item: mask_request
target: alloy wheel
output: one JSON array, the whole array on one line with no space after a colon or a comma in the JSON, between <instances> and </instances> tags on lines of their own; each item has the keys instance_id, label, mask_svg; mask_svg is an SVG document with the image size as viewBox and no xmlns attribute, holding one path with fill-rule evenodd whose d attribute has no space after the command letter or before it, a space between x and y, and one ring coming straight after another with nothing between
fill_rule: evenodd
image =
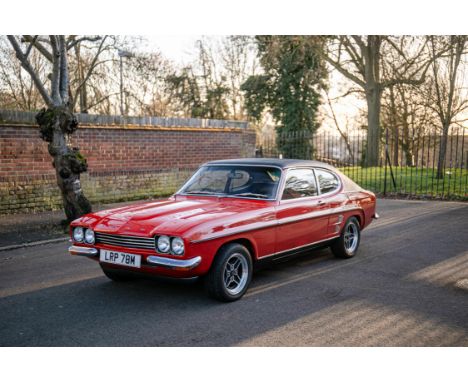
<instances>
[{"instance_id":1,"label":"alloy wheel","mask_svg":"<svg viewBox=\"0 0 468 382\"><path fill-rule=\"evenodd\" d=\"M241 292L244 288L247 282L249 275L249 270L247 261L243 255L239 253L233 253L228 259L225 264L223 275L223 279L224 285L228 293L232 295L236 295Z\"/></svg>"}]
</instances>

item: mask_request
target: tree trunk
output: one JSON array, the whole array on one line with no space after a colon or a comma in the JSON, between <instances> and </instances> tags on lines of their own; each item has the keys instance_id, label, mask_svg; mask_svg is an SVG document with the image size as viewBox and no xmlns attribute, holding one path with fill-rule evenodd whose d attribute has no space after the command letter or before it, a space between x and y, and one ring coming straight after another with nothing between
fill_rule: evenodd
<instances>
[{"instance_id":1,"label":"tree trunk","mask_svg":"<svg viewBox=\"0 0 468 382\"><path fill-rule=\"evenodd\" d=\"M399 166L399 129L397 121L396 122L397 111L394 88L394 86L390 86L389 88L390 108L389 119L392 132L392 142L393 164L395 166ZM388 125L387 128L388 130Z\"/></svg>"},{"instance_id":2,"label":"tree trunk","mask_svg":"<svg viewBox=\"0 0 468 382\"><path fill-rule=\"evenodd\" d=\"M412 167L414 166L413 155L411 150L410 149L408 144L404 144L403 147L404 152L405 154L405 158L406 166Z\"/></svg>"},{"instance_id":3,"label":"tree trunk","mask_svg":"<svg viewBox=\"0 0 468 382\"><path fill-rule=\"evenodd\" d=\"M68 138L75 130L79 126L75 117L66 107L55 107L50 109L43 109L37 114L36 119L39 125L42 139L48 142L48 150L53 159L52 163L56 171L57 183L61 192L65 214L69 222L87 213L91 212L91 205L82 192L80 178L80 173L87 171L86 159L81 155L78 149L70 147L68 143Z\"/></svg>"},{"instance_id":4,"label":"tree trunk","mask_svg":"<svg viewBox=\"0 0 468 382\"><path fill-rule=\"evenodd\" d=\"M436 174L437 179L442 179L444 176L445 161L447 146L448 137L449 125L445 124L444 123L443 129L443 133L441 139L439 150L438 162L437 167L437 176Z\"/></svg>"},{"instance_id":5,"label":"tree trunk","mask_svg":"<svg viewBox=\"0 0 468 382\"><path fill-rule=\"evenodd\" d=\"M381 97L381 89L376 85L366 90L366 98L368 110L368 129L367 140L366 165L367 167L378 166L380 149L380 119Z\"/></svg>"},{"instance_id":6,"label":"tree trunk","mask_svg":"<svg viewBox=\"0 0 468 382\"><path fill-rule=\"evenodd\" d=\"M412 148L413 146L409 136L409 129L405 118L404 120L403 127L402 148L403 151L405 156L405 166L413 167L413 152Z\"/></svg>"}]
</instances>

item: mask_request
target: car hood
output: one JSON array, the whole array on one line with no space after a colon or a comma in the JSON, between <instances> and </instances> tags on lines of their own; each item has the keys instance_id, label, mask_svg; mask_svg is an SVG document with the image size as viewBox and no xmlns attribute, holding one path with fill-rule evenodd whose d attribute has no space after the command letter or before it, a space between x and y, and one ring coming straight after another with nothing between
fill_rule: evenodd
<instances>
[{"instance_id":1,"label":"car hood","mask_svg":"<svg viewBox=\"0 0 468 382\"><path fill-rule=\"evenodd\" d=\"M84 225L99 232L123 235L146 236L152 236L156 234L181 235L195 227L208 233L226 228L226 224L231 226L237 221L246 219L246 215L251 215L254 210L257 217L258 209L264 209L270 205L264 201L243 200L227 198L191 198L173 197L166 200L147 203L136 204L128 206L89 214L73 222L73 225Z\"/></svg>"}]
</instances>

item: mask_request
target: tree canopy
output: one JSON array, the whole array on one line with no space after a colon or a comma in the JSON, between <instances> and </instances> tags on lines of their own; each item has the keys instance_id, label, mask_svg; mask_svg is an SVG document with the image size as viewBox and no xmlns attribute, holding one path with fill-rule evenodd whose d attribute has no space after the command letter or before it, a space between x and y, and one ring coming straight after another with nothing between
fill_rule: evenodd
<instances>
[{"instance_id":1,"label":"tree canopy","mask_svg":"<svg viewBox=\"0 0 468 382\"><path fill-rule=\"evenodd\" d=\"M316 51L322 48L323 41L319 37L301 36L256 36L258 54L264 73L251 76L242 84L241 88L245 93L245 106L250 116L255 120L259 120L266 110L270 111L276 123L278 143L282 152L289 157L292 147L300 148L296 156L310 156L311 148L310 143L303 136L294 141L282 139L282 133L291 132L314 133L320 125L318 117L318 110L320 103L320 91L326 84L327 74L324 61Z\"/></svg>"}]
</instances>

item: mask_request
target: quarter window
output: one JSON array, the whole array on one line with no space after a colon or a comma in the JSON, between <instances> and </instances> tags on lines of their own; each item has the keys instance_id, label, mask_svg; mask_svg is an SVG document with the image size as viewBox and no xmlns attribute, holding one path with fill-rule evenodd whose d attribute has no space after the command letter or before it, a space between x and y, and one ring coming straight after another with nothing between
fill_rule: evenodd
<instances>
[{"instance_id":1,"label":"quarter window","mask_svg":"<svg viewBox=\"0 0 468 382\"><path fill-rule=\"evenodd\" d=\"M282 198L284 200L291 199L314 196L318 195L317 185L313 170L309 169L293 169L288 172L287 175L285 186Z\"/></svg>"},{"instance_id":2,"label":"quarter window","mask_svg":"<svg viewBox=\"0 0 468 382\"><path fill-rule=\"evenodd\" d=\"M339 184L338 180L336 176L330 172L324 170L316 169L315 170L321 193L323 194L331 192L337 189L339 185Z\"/></svg>"}]
</instances>

